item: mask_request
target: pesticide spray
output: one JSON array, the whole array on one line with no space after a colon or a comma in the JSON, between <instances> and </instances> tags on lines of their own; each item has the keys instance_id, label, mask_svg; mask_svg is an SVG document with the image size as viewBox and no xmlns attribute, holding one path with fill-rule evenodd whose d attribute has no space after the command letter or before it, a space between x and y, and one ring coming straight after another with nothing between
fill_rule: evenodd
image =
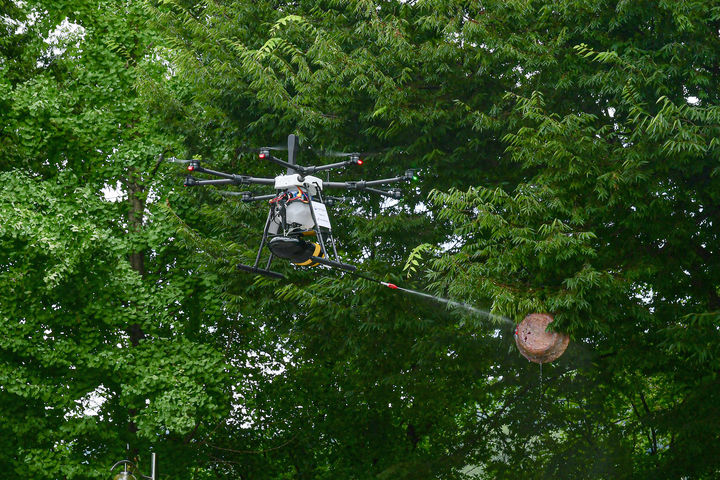
<instances>
[{"instance_id":1,"label":"pesticide spray","mask_svg":"<svg viewBox=\"0 0 720 480\"><path fill-rule=\"evenodd\" d=\"M554 321L553 315L548 314L534 313L527 315L521 323L517 325L507 317L496 315L463 302L459 302L423 292L398 286L392 283L379 280L354 272L348 272L353 275L380 284L393 290L397 290L439 302L455 308L460 308L486 318L511 325L515 327L514 334L515 341L520 353L530 361L539 364L542 369L542 364L554 361L564 353L569 343L569 337L563 333L547 331L548 325Z\"/></svg>"},{"instance_id":2,"label":"pesticide spray","mask_svg":"<svg viewBox=\"0 0 720 480\"><path fill-rule=\"evenodd\" d=\"M506 323L513 326L515 325L513 321L506 317L494 314L488 311L480 309L466 303L452 300L423 292L398 286L392 283L383 281L363 275L355 271L356 272L347 272L347 273L384 286L394 290L402 291L414 295L422 297L442 303L452 307L463 309L465 310L486 318Z\"/></svg>"},{"instance_id":3,"label":"pesticide spray","mask_svg":"<svg viewBox=\"0 0 720 480\"><path fill-rule=\"evenodd\" d=\"M555 360L565 352L569 342L569 336L558 332L548 332L547 327L554 319L553 315L536 313L527 315L520 324L516 324L507 317L496 315L463 302L459 302L427 293L398 286L392 283L379 280L354 272L348 272L355 276L380 284L388 288L405 292L409 294L426 298L454 307L463 309L483 317L505 323L514 327L514 337L516 345L522 355L530 361L539 364L539 395L542 402L543 395L543 380L542 365Z\"/></svg>"},{"instance_id":4,"label":"pesticide spray","mask_svg":"<svg viewBox=\"0 0 720 480\"><path fill-rule=\"evenodd\" d=\"M449 299L410 289L404 288L388 282L379 281L377 282L391 289L398 290L418 296L424 297L454 307L463 309L484 317L514 325L512 321L506 317L493 314L485 310L480 309L466 303L454 301Z\"/></svg>"}]
</instances>

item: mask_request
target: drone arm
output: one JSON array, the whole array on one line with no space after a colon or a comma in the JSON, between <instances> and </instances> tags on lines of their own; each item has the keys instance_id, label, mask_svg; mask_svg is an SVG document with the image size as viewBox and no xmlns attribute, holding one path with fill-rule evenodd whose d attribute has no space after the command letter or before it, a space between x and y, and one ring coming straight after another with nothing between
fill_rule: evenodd
<instances>
[{"instance_id":1,"label":"drone arm","mask_svg":"<svg viewBox=\"0 0 720 480\"><path fill-rule=\"evenodd\" d=\"M278 195L276 194L272 194L255 196L251 194L249 195L244 195L241 199L241 201L246 202L250 202L266 200L270 200L276 197Z\"/></svg>"},{"instance_id":2,"label":"drone arm","mask_svg":"<svg viewBox=\"0 0 720 480\"><path fill-rule=\"evenodd\" d=\"M232 179L225 179L203 180L199 180L193 177L188 176L185 180L184 185L187 186L215 185L231 185L237 183Z\"/></svg>"},{"instance_id":3,"label":"drone arm","mask_svg":"<svg viewBox=\"0 0 720 480\"><path fill-rule=\"evenodd\" d=\"M336 168L340 168L352 165L358 164L358 161L353 159L343 161L325 165L318 166L304 167L305 173L310 174L314 174L315 172L333 169Z\"/></svg>"},{"instance_id":4,"label":"drone arm","mask_svg":"<svg viewBox=\"0 0 720 480\"><path fill-rule=\"evenodd\" d=\"M413 170L408 170L405 175L393 178L365 181L332 182L323 182L323 188L335 188L353 190L365 190L371 187L411 180L413 177Z\"/></svg>"},{"instance_id":5,"label":"drone arm","mask_svg":"<svg viewBox=\"0 0 720 480\"><path fill-rule=\"evenodd\" d=\"M230 180L229 184L250 184L274 185L276 180L268 178L260 178L226 173L209 169L198 166L191 171L195 172L204 173L222 178L223 179ZM196 185L210 184L214 184L212 183L200 183L203 182L212 182L209 180L196 180ZM229 183L214 183L215 184L227 184Z\"/></svg>"},{"instance_id":6,"label":"drone arm","mask_svg":"<svg viewBox=\"0 0 720 480\"><path fill-rule=\"evenodd\" d=\"M205 167L196 166L193 171L195 172L204 173L215 176L227 179L234 179L235 175L204 168Z\"/></svg>"},{"instance_id":7,"label":"drone arm","mask_svg":"<svg viewBox=\"0 0 720 480\"><path fill-rule=\"evenodd\" d=\"M385 179L373 180L364 182L365 187L371 187L383 185L391 183L395 183L399 182L412 180L413 176L411 172L410 174L408 170L405 175L397 177Z\"/></svg>"},{"instance_id":8,"label":"drone arm","mask_svg":"<svg viewBox=\"0 0 720 480\"><path fill-rule=\"evenodd\" d=\"M263 178L244 176L236 176L236 181L237 179L238 184L251 184L266 185L270 185L275 186L275 179L267 178Z\"/></svg>"},{"instance_id":9,"label":"drone arm","mask_svg":"<svg viewBox=\"0 0 720 480\"><path fill-rule=\"evenodd\" d=\"M185 186L214 185L236 185L247 184L270 185L275 185L275 180L268 178L261 178L238 175L228 174L220 172L209 171L204 169L202 171L198 169L197 171L201 171L203 173L208 173L214 175L218 174L224 178L213 180L199 180L191 176L188 176L185 181Z\"/></svg>"},{"instance_id":10,"label":"drone arm","mask_svg":"<svg viewBox=\"0 0 720 480\"><path fill-rule=\"evenodd\" d=\"M402 198L402 194L399 190L395 190L385 191L373 188L369 188L364 189L366 190L389 198L398 199Z\"/></svg>"},{"instance_id":11,"label":"drone arm","mask_svg":"<svg viewBox=\"0 0 720 480\"><path fill-rule=\"evenodd\" d=\"M262 157L271 161L279 165L300 173L302 175L308 173L305 168L299 165L286 162L271 155L267 155Z\"/></svg>"}]
</instances>

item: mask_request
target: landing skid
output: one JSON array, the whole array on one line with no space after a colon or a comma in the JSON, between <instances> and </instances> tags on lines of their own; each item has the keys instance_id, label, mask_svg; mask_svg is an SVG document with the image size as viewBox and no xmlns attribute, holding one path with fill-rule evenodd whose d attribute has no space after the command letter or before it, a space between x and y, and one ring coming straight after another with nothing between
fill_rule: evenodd
<instances>
[{"instance_id":1,"label":"landing skid","mask_svg":"<svg viewBox=\"0 0 720 480\"><path fill-rule=\"evenodd\" d=\"M280 273L268 270L246 265L242 264L238 264L238 269L246 272L258 274L278 279L286 279L285 275Z\"/></svg>"},{"instance_id":2,"label":"landing skid","mask_svg":"<svg viewBox=\"0 0 720 480\"><path fill-rule=\"evenodd\" d=\"M311 256L310 259L314 262L322 264L331 267L353 272L357 270L357 268L355 265L347 264L340 262L320 257L315 256Z\"/></svg>"}]
</instances>

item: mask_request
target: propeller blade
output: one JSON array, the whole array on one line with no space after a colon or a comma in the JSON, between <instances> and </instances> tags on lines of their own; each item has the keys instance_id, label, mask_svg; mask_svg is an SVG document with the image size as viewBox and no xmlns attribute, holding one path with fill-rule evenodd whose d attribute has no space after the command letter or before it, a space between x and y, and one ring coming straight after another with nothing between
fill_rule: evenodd
<instances>
[{"instance_id":1,"label":"propeller blade","mask_svg":"<svg viewBox=\"0 0 720 480\"><path fill-rule=\"evenodd\" d=\"M247 153L257 153L264 150L277 151L287 151L289 147L281 145L273 145L275 146L259 147L253 147L245 146L239 147L235 150L238 154Z\"/></svg>"},{"instance_id":2,"label":"propeller blade","mask_svg":"<svg viewBox=\"0 0 720 480\"><path fill-rule=\"evenodd\" d=\"M252 195L251 192L247 191L241 192L228 191L224 190L217 190L217 193L224 196L247 196Z\"/></svg>"},{"instance_id":3,"label":"propeller blade","mask_svg":"<svg viewBox=\"0 0 720 480\"><path fill-rule=\"evenodd\" d=\"M179 159L174 157L170 157L165 159L166 162L174 163L187 164L193 162L200 162L199 160L187 159Z\"/></svg>"},{"instance_id":4,"label":"propeller blade","mask_svg":"<svg viewBox=\"0 0 720 480\"><path fill-rule=\"evenodd\" d=\"M330 150L319 150L315 152L320 156L329 157L349 157L354 155L360 157L367 157L377 155L382 152L371 151L369 152L345 152Z\"/></svg>"},{"instance_id":5,"label":"propeller blade","mask_svg":"<svg viewBox=\"0 0 720 480\"><path fill-rule=\"evenodd\" d=\"M276 146L267 147L263 147L263 149L267 150L282 151L287 151L288 149L287 145L274 145Z\"/></svg>"}]
</instances>

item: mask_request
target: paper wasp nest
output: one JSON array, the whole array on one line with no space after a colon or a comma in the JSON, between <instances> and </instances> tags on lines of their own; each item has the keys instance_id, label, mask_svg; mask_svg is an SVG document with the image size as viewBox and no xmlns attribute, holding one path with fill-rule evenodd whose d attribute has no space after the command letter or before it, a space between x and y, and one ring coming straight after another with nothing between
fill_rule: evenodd
<instances>
[{"instance_id":1,"label":"paper wasp nest","mask_svg":"<svg viewBox=\"0 0 720 480\"><path fill-rule=\"evenodd\" d=\"M526 316L518 326L515 332L515 341L522 355L530 361L537 363L548 363L553 361L560 357L566 349L569 343L569 337L563 333L545 331L547 327L554 319L553 315L547 314L534 313Z\"/></svg>"}]
</instances>

